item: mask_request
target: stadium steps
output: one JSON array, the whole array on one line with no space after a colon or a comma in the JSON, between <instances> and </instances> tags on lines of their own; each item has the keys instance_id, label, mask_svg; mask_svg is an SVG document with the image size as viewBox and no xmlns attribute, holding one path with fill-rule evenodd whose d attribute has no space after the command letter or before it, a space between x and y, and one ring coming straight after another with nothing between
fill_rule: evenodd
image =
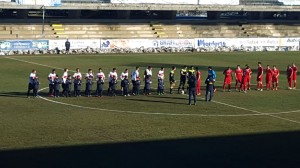
<instances>
[{"instance_id":1,"label":"stadium steps","mask_svg":"<svg viewBox=\"0 0 300 168\"><path fill-rule=\"evenodd\" d=\"M166 34L164 28L163 30L163 25L159 23L152 23L154 22L150 23L150 27L152 27L152 29L155 35L159 38L164 38L164 37Z\"/></svg>"},{"instance_id":2,"label":"stadium steps","mask_svg":"<svg viewBox=\"0 0 300 168\"><path fill-rule=\"evenodd\" d=\"M59 23L52 23L51 25L53 32L54 35L55 33L56 37L56 38L60 38L63 36L60 36L65 34L65 29L63 24Z\"/></svg>"}]
</instances>

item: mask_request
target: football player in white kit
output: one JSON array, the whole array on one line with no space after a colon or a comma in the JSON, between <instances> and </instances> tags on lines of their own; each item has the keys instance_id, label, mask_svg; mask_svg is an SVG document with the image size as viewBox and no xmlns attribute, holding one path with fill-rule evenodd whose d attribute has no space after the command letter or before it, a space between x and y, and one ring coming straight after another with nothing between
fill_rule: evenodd
<instances>
[{"instance_id":1,"label":"football player in white kit","mask_svg":"<svg viewBox=\"0 0 300 168\"><path fill-rule=\"evenodd\" d=\"M33 90L34 79L36 78L36 71L37 70L33 69L29 76L29 81L27 94L27 98L29 98L30 90Z\"/></svg>"},{"instance_id":2,"label":"football player in white kit","mask_svg":"<svg viewBox=\"0 0 300 168\"><path fill-rule=\"evenodd\" d=\"M79 85L77 84L76 86L75 81L81 83L82 75L79 68L76 68L76 72L73 74L74 84L74 93L75 97L77 97L81 96L80 94L81 84Z\"/></svg>"},{"instance_id":3,"label":"football player in white kit","mask_svg":"<svg viewBox=\"0 0 300 168\"><path fill-rule=\"evenodd\" d=\"M146 78L149 79L150 79L150 85L151 85L152 81L151 76L152 78L152 68L153 67L149 66L148 67L144 72L144 82ZM146 91L146 90L145 86L144 89L144 95ZM151 86L148 87L152 88L151 87ZM145 85L146 87L146 82Z\"/></svg>"},{"instance_id":4,"label":"football player in white kit","mask_svg":"<svg viewBox=\"0 0 300 168\"><path fill-rule=\"evenodd\" d=\"M113 85L114 85L116 84L111 82L115 81L116 83L117 79L117 75L116 68L112 68L114 69L109 73L108 78L109 76L109 85L107 95L109 95L111 90L112 90Z\"/></svg>"},{"instance_id":5,"label":"football player in white kit","mask_svg":"<svg viewBox=\"0 0 300 168\"><path fill-rule=\"evenodd\" d=\"M102 71L102 68L99 68L99 71L96 75L97 85L96 96L99 97L99 96L102 97L103 86L105 79L105 75Z\"/></svg>"},{"instance_id":6,"label":"football player in white kit","mask_svg":"<svg viewBox=\"0 0 300 168\"><path fill-rule=\"evenodd\" d=\"M122 84L122 82L125 78L127 76L128 78L128 69L125 69L124 72L122 72L120 77L121 81L121 82ZM123 92L123 88L121 84L121 90L123 96L124 95Z\"/></svg>"},{"instance_id":7,"label":"football player in white kit","mask_svg":"<svg viewBox=\"0 0 300 168\"><path fill-rule=\"evenodd\" d=\"M76 68L76 71L73 75L74 80L76 78L81 80L82 78L82 74L80 72L79 68Z\"/></svg>"},{"instance_id":8,"label":"football player in white kit","mask_svg":"<svg viewBox=\"0 0 300 168\"><path fill-rule=\"evenodd\" d=\"M62 95L65 95L66 87L66 81L68 77L68 68L65 68L62 76L62 89L63 87Z\"/></svg>"},{"instance_id":9,"label":"football player in white kit","mask_svg":"<svg viewBox=\"0 0 300 168\"><path fill-rule=\"evenodd\" d=\"M93 74L92 69L88 69L88 74L87 72L85 76L86 82L86 88L85 92L87 97L91 97L91 93L93 82L94 75Z\"/></svg>"},{"instance_id":10,"label":"football player in white kit","mask_svg":"<svg viewBox=\"0 0 300 168\"><path fill-rule=\"evenodd\" d=\"M48 96L53 97L54 91L54 80L56 76L56 72L55 69L52 69L52 72L48 75L49 85L49 91Z\"/></svg>"}]
</instances>

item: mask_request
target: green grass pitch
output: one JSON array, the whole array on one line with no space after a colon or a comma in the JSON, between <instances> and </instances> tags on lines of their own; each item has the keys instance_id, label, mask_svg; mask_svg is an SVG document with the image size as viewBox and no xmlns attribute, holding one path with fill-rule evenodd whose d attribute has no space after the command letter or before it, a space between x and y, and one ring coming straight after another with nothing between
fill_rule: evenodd
<instances>
[{"instance_id":1,"label":"green grass pitch","mask_svg":"<svg viewBox=\"0 0 300 168\"><path fill-rule=\"evenodd\" d=\"M138 54L76 55L14 56L0 57L1 64L0 111L0 167L56 167L200 167L207 167L296 167L300 165L298 157L300 150L299 140L300 136L300 90L287 90L286 66L294 62L300 66L299 52L276 52L236 53L197 53L155 54ZM109 97L105 96L101 98L94 97L66 98L61 97L57 99L47 97L48 87L47 77L53 66L61 76L63 68L68 68L71 75L78 66L84 75L90 67L95 74L100 66L107 75L112 68L117 67L118 76L127 67L130 74L135 67L140 65L140 74L149 65L153 67L153 88L151 96ZM179 81L179 71L183 65L199 67L202 74L202 95L198 97L198 102L196 106L188 106L188 95L175 94L155 95L155 90L157 83L157 73L160 67L165 67L165 93L169 91L168 75L172 66L177 66L176 76L177 86ZM222 92L223 77L222 72L229 65L233 70L238 63L242 68L246 63L253 69L252 90L247 93L237 92ZM278 91L255 92L257 61L261 61L265 69L267 64L277 66L281 72ZM208 103L204 101L204 80L207 75L207 68L210 64L217 71L217 80L216 85L218 89L214 96L213 102ZM29 72L35 68L40 78L40 98L32 99L27 99L25 93L27 89Z\"/></svg>"}]
</instances>

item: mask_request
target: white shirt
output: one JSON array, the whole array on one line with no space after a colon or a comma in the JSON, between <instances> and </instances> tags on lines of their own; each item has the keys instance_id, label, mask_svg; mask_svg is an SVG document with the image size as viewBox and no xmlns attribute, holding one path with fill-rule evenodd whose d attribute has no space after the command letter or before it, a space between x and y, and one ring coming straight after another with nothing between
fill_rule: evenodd
<instances>
[{"instance_id":1,"label":"white shirt","mask_svg":"<svg viewBox=\"0 0 300 168\"><path fill-rule=\"evenodd\" d=\"M159 70L158 74L158 78L164 79L164 71L163 70Z\"/></svg>"},{"instance_id":2,"label":"white shirt","mask_svg":"<svg viewBox=\"0 0 300 168\"><path fill-rule=\"evenodd\" d=\"M93 79L94 77L95 76L91 73L86 73L85 77L88 78L92 77Z\"/></svg>"},{"instance_id":3,"label":"white shirt","mask_svg":"<svg viewBox=\"0 0 300 168\"><path fill-rule=\"evenodd\" d=\"M152 70L146 69L146 75L148 76L152 76Z\"/></svg>"},{"instance_id":4,"label":"white shirt","mask_svg":"<svg viewBox=\"0 0 300 168\"><path fill-rule=\"evenodd\" d=\"M63 83L67 83L66 82L68 76L68 72L64 72L62 77L63 81Z\"/></svg>"},{"instance_id":5,"label":"white shirt","mask_svg":"<svg viewBox=\"0 0 300 168\"><path fill-rule=\"evenodd\" d=\"M133 71L131 77L133 81L135 81L139 80L139 72L140 71L137 70Z\"/></svg>"},{"instance_id":6,"label":"white shirt","mask_svg":"<svg viewBox=\"0 0 300 168\"><path fill-rule=\"evenodd\" d=\"M81 80L82 76L80 72L75 72L73 76L73 78L77 78L77 76L79 76Z\"/></svg>"},{"instance_id":7,"label":"white shirt","mask_svg":"<svg viewBox=\"0 0 300 168\"><path fill-rule=\"evenodd\" d=\"M108 76L109 76L109 81L110 81L115 77L116 80L117 78L117 72L110 72Z\"/></svg>"},{"instance_id":8,"label":"white shirt","mask_svg":"<svg viewBox=\"0 0 300 168\"><path fill-rule=\"evenodd\" d=\"M49 83L52 84L56 76L56 73L50 73L48 76Z\"/></svg>"},{"instance_id":9,"label":"white shirt","mask_svg":"<svg viewBox=\"0 0 300 168\"><path fill-rule=\"evenodd\" d=\"M128 72L124 73L126 72L122 72L121 77L120 75L121 80L124 80L125 76L129 77L128 76Z\"/></svg>"},{"instance_id":10,"label":"white shirt","mask_svg":"<svg viewBox=\"0 0 300 168\"><path fill-rule=\"evenodd\" d=\"M102 72L100 72L96 74L97 76L97 81L101 76L102 80L105 80L105 74Z\"/></svg>"},{"instance_id":11,"label":"white shirt","mask_svg":"<svg viewBox=\"0 0 300 168\"><path fill-rule=\"evenodd\" d=\"M31 83L32 85L34 78L35 80L36 74L35 73L30 73L29 79L29 83Z\"/></svg>"}]
</instances>

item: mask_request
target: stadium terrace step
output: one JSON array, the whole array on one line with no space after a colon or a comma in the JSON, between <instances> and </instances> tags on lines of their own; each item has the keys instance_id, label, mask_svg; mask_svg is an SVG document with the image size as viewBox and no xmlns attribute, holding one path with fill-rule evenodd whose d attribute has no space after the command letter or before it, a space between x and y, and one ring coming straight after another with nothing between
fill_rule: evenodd
<instances>
[{"instance_id":1,"label":"stadium terrace step","mask_svg":"<svg viewBox=\"0 0 300 168\"><path fill-rule=\"evenodd\" d=\"M27 30L29 31L21 30L13 30L12 29L11 34L34 34L32 35L37 34L42 34L42 30ZM49 30L45 30L44 33L48 34L49 33L53 33L53 31Z\"/></svg>"},{"instance_id":2,"label":"stadium terrace step","mask_svg":"<svg viewBox=\"0 0 300 168\"><path fill-rule=\"evenodd\" d=\"M66 29L62 28L53 28L54 31L64 31Z\"/></svg>"},{"instance_id":3,"label":"stadium terrace step","mask_svg":"<svg viewBox=\"0 0 300 168\"><path fill-rule=\"evenodd\" d=\"M8 35L4 34L6 35L0 35L0 39L6 40L9 39L15 39L18 37L15 35L11 35L13 34Z\"/></svg>"},{"instance_id":4,"label":"stadium terrace step","mask_svg":"<svg viewBox=\"0 0 300 168\"><path fill-rule=\"evenodd\" d=\"M11 34L11 31L1 30L0 31L0 35L7 35Z\"/></svg>"},{"instance_id":5,"label":"stadium terrace step","mask_svg":"<svg viewBox=\"0 0 300 168\"><path fill-rule=\"evenodd\" d=\"M163 32L155 32L155 34L159 35L163 35L167 33Z\"/></svg>"},{"instance_id":6,"label":"stadium terrace step","mask_svg":"<svg viewBox=\"0 0 300 168\"><path fill-rule=\"evenodd\" d=\"M53 24L50 26L55 27L63 27L63 25L61 24Z\"/></svg>"}]
</instances>

